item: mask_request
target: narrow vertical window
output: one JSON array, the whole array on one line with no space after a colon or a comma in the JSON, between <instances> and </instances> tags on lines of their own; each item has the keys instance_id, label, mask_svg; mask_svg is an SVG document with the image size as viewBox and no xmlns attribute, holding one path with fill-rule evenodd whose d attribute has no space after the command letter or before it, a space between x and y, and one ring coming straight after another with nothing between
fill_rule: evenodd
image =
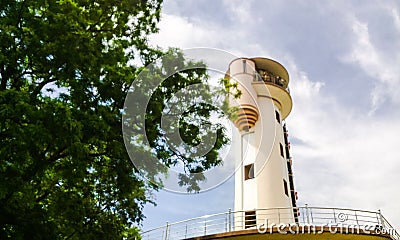
<instances>
[{"instance_id":1,"label":"narrow vertical window","mask_svg":"<svg viewBox=\"0 0 400 240\"><path fill-rule=\"evenodd\" d=\"M246 60L242 60L243 66L243 73L246 73L247 71L246 67L247 63L246 65Z\"/></svg>"},{"instance_id":2,"label":"narrow vertical window","mask_svg":"<svg viewBox=\"0 0 400 240\"><path fill-rule=\"evenodd\" d=\"M244 180L253 179L254 177L254 164L248 164L250 165L246 165L244 168Z\"/></svg>"},{"instance_id":3,"label":"narrow vertical window","mask_svg":"<svg viewBox=\"0 0 400 240\"><path fill-rule=\"evenodd\" d=\"M289 196L288 188L287 183L285 179L283 179L284 191L287 196Z\"/></svg>"},{"instance_id":4,"label":"narrow vertical window","mask_svg":"<svg viewBox=\"0 0 400 240\"><path fill-rule=\"evenodd\" d=\"M284 149L282 144L280 142L280 153L283 158L285 157L284 154Z\"/></svg>"},{"instance_id":5,"label":"narrow vertical window","mask_svg":"<svg viewBox=\"0 0 400 240\"><path fill-rule=\"evenodd\" d=\"M278 111L275 111L275 113L276 119L278 123L281 123L281 120L280 115Z\"/></svg>"}]
</instances>

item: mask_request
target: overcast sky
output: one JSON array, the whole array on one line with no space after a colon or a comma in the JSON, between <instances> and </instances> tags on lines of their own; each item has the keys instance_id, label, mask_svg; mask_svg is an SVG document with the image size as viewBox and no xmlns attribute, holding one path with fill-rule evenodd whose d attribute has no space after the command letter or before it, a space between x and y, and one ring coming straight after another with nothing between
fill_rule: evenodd
<instances>
[{"instance_id":1,"label":"overcast sky","mask_svg":"<svg viewBox=\"0 0 400 240\"><path fill-rule=\"evenodd\" d=\"M400 114L400 0L337 0L333 1L313 0L218 1L212 0L165 0L159 34L150 37L151 43L165 48L170 46L179 48L210 47L225 50L242 57L265 57L275 59L288 69L290 77L290 87L294 105L292 112L287 119L293 159L295 187L299 194L299 206L307 203L312 206L353 208L374 211L380 209L384 215L396 228L400 228L399 186L400 176ZM154 194L158 207L147 206L144 212L147 218L144 222L143 229L164 225L166 221L172 222L223 211L233 207L234 187L232 178L224 184L210 191L195 195L181 195L163 191Z\"/></svg>"}]
</instances>

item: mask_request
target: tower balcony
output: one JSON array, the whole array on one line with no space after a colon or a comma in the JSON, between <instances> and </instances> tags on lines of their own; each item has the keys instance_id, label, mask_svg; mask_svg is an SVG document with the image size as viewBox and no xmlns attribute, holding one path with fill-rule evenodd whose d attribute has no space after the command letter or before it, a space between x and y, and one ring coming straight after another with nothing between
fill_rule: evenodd
<instances>
[{"instance_id":1,"label":"tower balcony","mask_svg":"<svg viewBox=\"0 0 400 240\"><path fill-rule=\"evenodd\" d=\"M255 66L252 85L256 92L258 96L265 97L272 99L277 106L280 110L282 115L282 119L285 119L290 113L292 109L292 99L290 95L289 84L289 75L286 69L279 63L271 59L258 57L260 58L250 58L255 64Z\"/></svg>"},{"instance_id":2,"label":"tower balcony","mask_svg":"<svg viewBox=\"0 0 400 240\"><path fill-rule=\"evenodd\" d=\"M268 71L261 69L256 69L256 71L254 75L254 82L263 82L267 84L271 84L279 87L289 92L290 94L290 91L288 87L287 88L286 80L285 80L281 77L268 72Z\"/></svg>"}]
</instances>

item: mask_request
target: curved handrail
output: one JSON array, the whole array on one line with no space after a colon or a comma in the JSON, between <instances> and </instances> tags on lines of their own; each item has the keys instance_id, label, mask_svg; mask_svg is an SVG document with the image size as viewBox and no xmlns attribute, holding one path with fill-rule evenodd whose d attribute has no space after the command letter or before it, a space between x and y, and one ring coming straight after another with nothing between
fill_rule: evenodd
<instances>
[{"instance_id":1,"label":"curved handrail","mask_svg":"<svg viewBox=\"0 0 400 240\"><path fill-rule=\"evenodd\" d=\"M306 205L305 207L257 209L253 210L256 214L252 216L246 215L246 211L238 211L234 212L230 211L202 216L173 223L168 223L164 226L148 230L141 233L142 239L145 240L161 239L165 240L184 239L208 235L213 234L229 232L251 228L255 229L262 225L272 226L276 227L281 224L294 224L298 226L313 226L317 227L335 225L341 227L348 227L359 228L368 226L373 228L375 232L379 230L381 234L390 235L392 239L400 240L399 234L382 215L380 211L368 211L357 209L343 208L311 207ZM254 217L251 221L245 218L250 216ZM294 220L293 213L299 214ZM274 223L270 221L280 221Z\"/></svg>"}]
</instances>

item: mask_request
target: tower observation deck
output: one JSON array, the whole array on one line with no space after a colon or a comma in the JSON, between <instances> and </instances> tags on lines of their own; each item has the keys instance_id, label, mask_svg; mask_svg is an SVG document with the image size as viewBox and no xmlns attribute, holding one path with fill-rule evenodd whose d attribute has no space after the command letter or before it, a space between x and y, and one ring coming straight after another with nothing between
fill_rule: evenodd
<instances>
[{"instance_id":1,"label":"tower observation deck","mask_svg":"<svg viewBox=\"0 0 400 240\"><path fill-rule=\"evenodd\" d=\"M190 219L156 228L142 233L142 239L239 239L380 239L391 239L400 240L400 236L382 215L380 211L373 212L352 209L297 206L297 194L295 190L288 132L285 121L292 109L292 100L289 89L289 75L287 70L279 63L271 59L258 57L254 58L238 58L231 62L225 75L226 80L232 84L237 82L237 89L242 93L238 99L230 98L228 103L237 109L236 117L232 121L236 128L232 130L232 148L236 168L235 177L235 190L234 209L226 212Z\"/></svg>"}]
</instances>

